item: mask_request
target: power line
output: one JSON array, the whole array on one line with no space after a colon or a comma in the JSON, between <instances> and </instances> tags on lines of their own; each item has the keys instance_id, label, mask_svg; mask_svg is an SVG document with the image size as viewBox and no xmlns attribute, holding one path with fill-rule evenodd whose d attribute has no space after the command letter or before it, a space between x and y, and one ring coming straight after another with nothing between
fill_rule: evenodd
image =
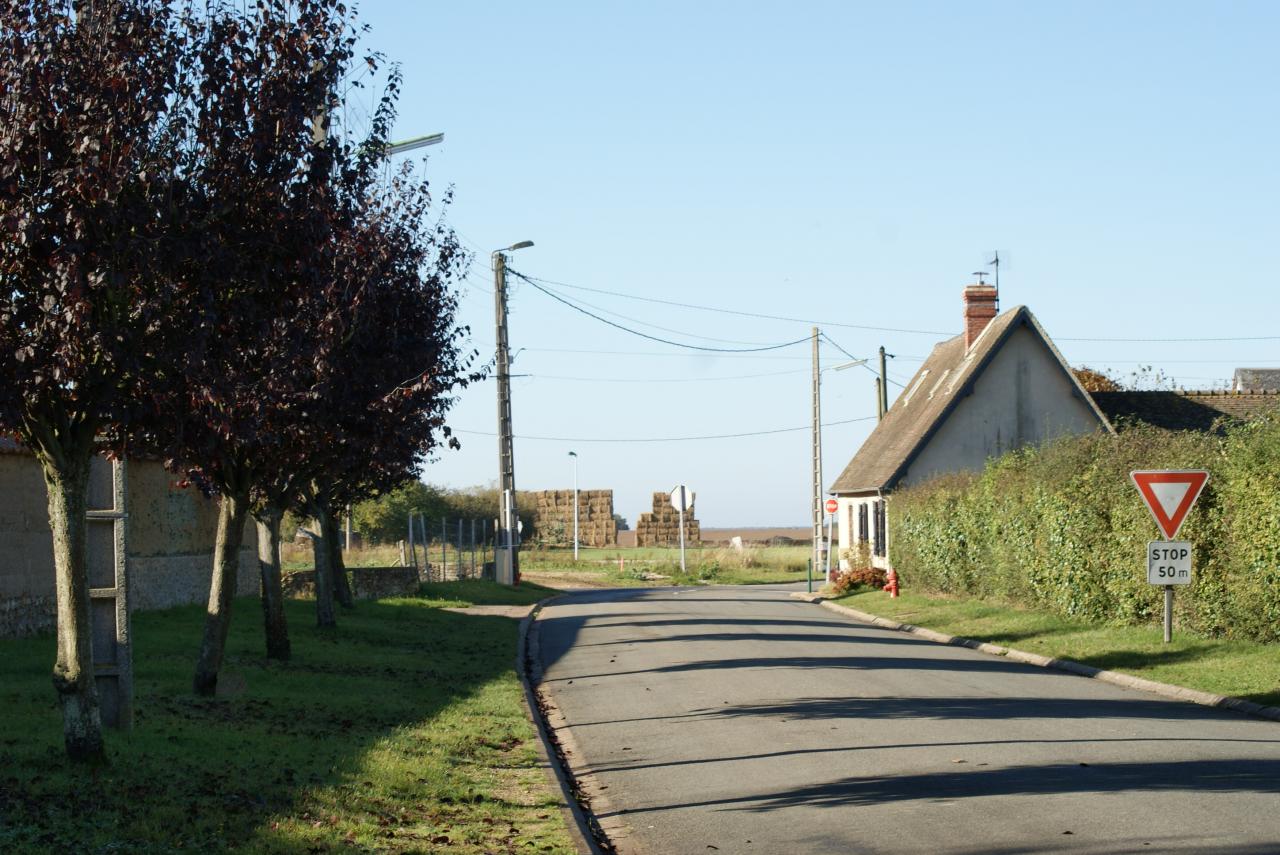
<instances>
[{"instance_id":1,"label":"power line","mask_svg":"<svg viewBox=\"0 0 1280 855\"><path fill-rule=\"evenodd\" d=\"M801 323L829 327L925 335L949 338L954 337L957 333L939 331L844 323L823 319L803 318L745 311L642 296L518 274L527 280L531 279L550 285L651 303L759 319ZM1070 342L1149 343L1211 343L1280 340L1280 335L1266 336L1176 337L1131 338L1121 337L1053 337L1053 341Z\"/></svg>"},{"instance_id":2,"label":"power line","mask_svg":"<svg viewBox=\"0 0 1280 855\"><path fill-rule=\"evenodd\" d=\"M1160 338L1114 338L1092 337L1053 337L1054 341L1068 342L1133 343L1212 343L1258 341L1273 341L1280 340L1280 336L1242 336L1238 337L1192 337L1180 338L1176 337Z\"/></svg>"},{"instance_id":3,"label":"power line","mask_svg":"<svg viewBox=\"0 0 1280 855\"><path fill-rule=\"evenodd\" d=\"M812 424L799 427L729 434L656 438L594 438L572 437L517 436L514 438L524 440L585 443L644 443L677 442L742 438L812 430ZM822 427L832 427L875 419L876 415L824 423ZM453 429L453 433L469 435L492 437L497 434L489 432Z\"/></svg>"},{"instance_id":4,"label":"power line","mask_svg":"<svg viewBox=\"0 0 1280 855\"><path fill-rule=\"evenodd\" d=\"M692 333L655 324L618 313L597 305L584 301L577 301L576 305L589 307L605 314L646 327L693 338L722 343L733 344L760 345L765 343L737 340L724 339ZM556 295L552 289L545 289L546 293Z\"/></svg>"},{"instance_id":5,"label":"power line","mask_svg":"<svg viewBox=\"0 0 1280 855\"><path fill-rule=\"evenodd\" d=\"M802 338L777 344L748 348L719 348L679 342L662 338L632 329L602 317L558 295L539 284L532 279L508 267L508 272L530 284L534 288L573 309L605 324L637 336L661 343L698 351L722 353L749 353L781 349L810 341L809 337Z\"/></svg>"},{"instance_id":6,"label":"power line","mask_svg":"<svg viewBox=\"0 0 1280 855\"><path fill-rule=\"evenodd\" d=\"M951 337L956 333L948 332L852 324L821 320L767 314L680 302L576 285L558 281L516 274L529 281L534 280L545 284L670 306L761 319L854 329Z\"/></svg>"},{"instance_id":7,"label":"power line","mask_svg":"<svg viewBox=\"0 0 1280 855\"><path fill-rule=\"evenodd\" d=\"M673 383L730 381L809 373L807 369L792 369L790 370L739 375L701 377L657 378L588 377L541 374L515 375L511 376L525 376L536 379L545 379L567 381L611 383Z\"/></svg>"}]
</instances>

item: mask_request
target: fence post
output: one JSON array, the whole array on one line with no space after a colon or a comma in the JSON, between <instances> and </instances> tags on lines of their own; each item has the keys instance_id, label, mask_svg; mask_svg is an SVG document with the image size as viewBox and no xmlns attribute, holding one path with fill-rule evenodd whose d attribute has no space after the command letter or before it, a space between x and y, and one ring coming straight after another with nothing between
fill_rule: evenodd
<instances>
[{"instance_id":1,"label":"fence post","mask_svg":"<svg viewBox=\"0 0 1280 855\"><path fill-rule=\"evenodd\" d=\"M476 575L476 521L473 517L470 522L470 544L471 566L470 572L473 579Z\"/></svg>"},{"instance_id":2,"label":"fence post","mask_svg":"<svg viewBox=\"0 0 1280 855\"><path fill-rule=\"evenodd\" d=\"M408 554L414 568L417 569L414 533L414 523L415 515L413 511L410 511L408 517Z\"/></svg>"},{"instance_id":3,"label":"fence post","mask_svg":"<svg viewBox=\"0 0 1280 855\"><path fill-rule=\"evenodd\" d=\"M441 581L447 581L447 520L442 517L441 524L441 553L442 557L441 572Z\"/></svg>"}]
</instances>

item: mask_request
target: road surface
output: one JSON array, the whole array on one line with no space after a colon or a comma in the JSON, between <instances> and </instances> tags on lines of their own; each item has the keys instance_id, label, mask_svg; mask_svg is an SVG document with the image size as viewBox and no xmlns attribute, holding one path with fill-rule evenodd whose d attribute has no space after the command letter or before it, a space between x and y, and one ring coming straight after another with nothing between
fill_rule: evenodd
<instances>
[{"instance_id":1,"label":"road surface","mask_svg":"<svg viewBox=\"0 0 1280 855\"><path fill-rule=\"evenodd\" d=\"M596 809L603 823L623 825L622 850L653 853L985 853L1128 852L1280 853L1280 724L1167 699L858 623L788 597L783 588L723 587L691 589L607 590L576 594L547 607L536 625L544 685L568 723L577 770L586 773L587 789L603 796Z\"/></svg>"}]
</instances>

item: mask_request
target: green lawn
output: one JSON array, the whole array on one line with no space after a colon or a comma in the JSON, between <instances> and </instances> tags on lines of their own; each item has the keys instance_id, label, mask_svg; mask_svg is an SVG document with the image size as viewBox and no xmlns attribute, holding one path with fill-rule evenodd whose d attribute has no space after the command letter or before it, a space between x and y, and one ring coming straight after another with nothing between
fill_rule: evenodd
<instances>
[{"instance_id":1,"label":"green lawn","mask_svg":"<svg viewBox=\"0 0 1280 855\"><path fill-rule=\"evenodd\" d=\"M951 634L1048 656L1068 659L1094 666L1212 693L1244 698L1265 705L1280 705L1280 647L1252 642L1201 638L1175 629L1173 643L1163 644L1161 625L1113 627L1074 622L1054 615L1001 604L928 596L907 592L894 600L882 591L861 591L834 601L841 604L880 616Z\"/></svg>"},{"instance_id":2,"label":"green lawn","mask_svg":"<svg viewBox=\"0 0 1280 855\"><path fill-rule=\"evenodd\" d=\"M611 587L724 584L772 584L805 581L809 547L747 547L743 552L727 548L698 546L686 549L685 572L680 570L680 551L678 547L608 548L582 548L575 562L572 548L522 549L520 556L522 574L536 581L544 581L548 584L575 583Z\"/></svg>"},{"instance_id":3,"label":"green lawn","mask_svg":"<svg viewBox=\"0 0 1280 855\"><path fill-rule=\"evenodd\" d=\"M59 716L49 678L54 646L50 636L0 643L0 852L200 852L232 849L248 852L573 852L556 797L537 760L535 731L524 713L514 663L518 621L503 617L457 614L440 607L478 602L530 603L551 593L528 584L513 592L472 582L431 586L428 597L360 602L332 634L316 630L311 602L287 603L294 653L289 664L268 663L262 656L259 606L253 598L237 600L222 683L228 697L196 698L188 689L203 617L201 606L137 614L134 618L137 726L131 734L109 734L110 766L102 771L69 770L62 754Z\"/></svg>"}]
</instances>

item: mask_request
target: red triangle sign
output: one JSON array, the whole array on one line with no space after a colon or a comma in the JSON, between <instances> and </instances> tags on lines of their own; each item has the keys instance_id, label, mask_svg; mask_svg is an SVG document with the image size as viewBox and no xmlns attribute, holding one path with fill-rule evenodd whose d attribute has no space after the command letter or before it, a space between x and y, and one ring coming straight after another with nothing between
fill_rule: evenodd
<instances>
[{"instance_id":1,"label":"red triangle sign","mask_svg":"<svg viewBox=\"0 0 1280 855\"><path fill-rule=\"evenodd\" d=\"M1209 472L1202 470L1155 470L1151 471L1132 471L1131 477L1166 539L1171 540L1175 538L1187 514L1198 498L1208 480Z\"/></svg>"}]
</instances>

